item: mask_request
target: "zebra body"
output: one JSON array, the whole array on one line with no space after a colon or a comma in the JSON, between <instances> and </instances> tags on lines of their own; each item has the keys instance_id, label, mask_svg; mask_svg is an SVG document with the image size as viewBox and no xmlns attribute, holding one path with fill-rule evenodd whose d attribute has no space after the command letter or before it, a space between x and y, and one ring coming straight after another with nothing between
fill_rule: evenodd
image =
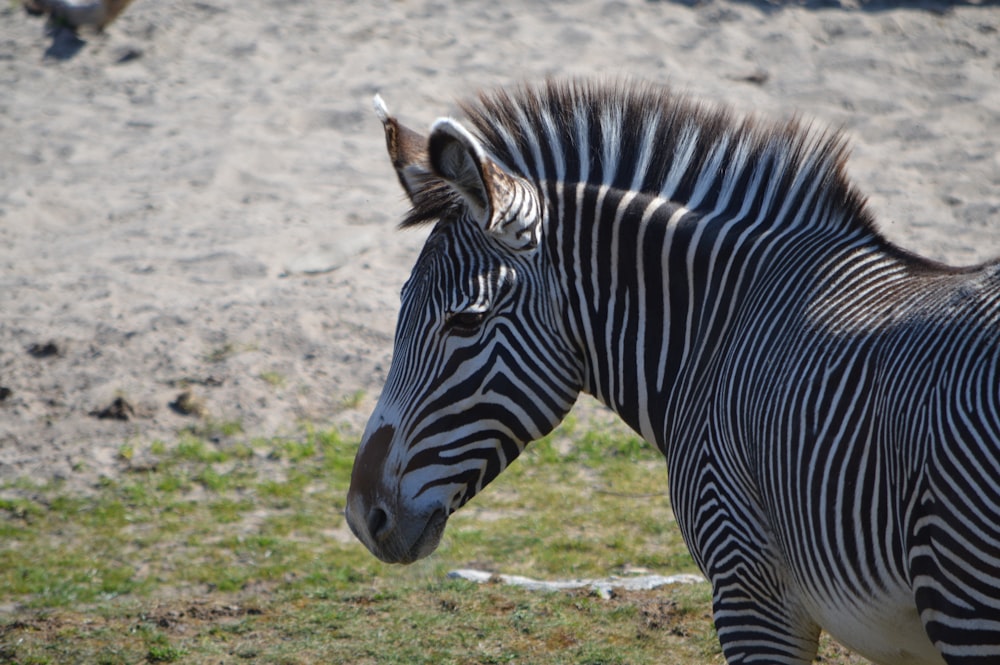
<instances>
[{"instance_id":1,"label":"zebra body","mask_svg":"<svg viewBox=\"0 0 1000 665\"><path fill-rule=\"evenodd\" d=\"M488 95L466 109L477 135L450 119L438 121L426 140L381 111L391 158L414 207L404 224L437 222L403 292L392 368L355 463L346 514L353 531L380 559L408 562L434 551L448 517L504 469L528 443L555 428L583 390L605 403L666 456L673 509L688 547L713 586L715 622L728 663L809 663L821 628L877 663L1000 663L1000 264L955 270L894 247L877 232L861 197L844 176L842 139L798 127L734 120L727 112L703 108L648 86L550 85Z\"/></svg>"}]
</instances>

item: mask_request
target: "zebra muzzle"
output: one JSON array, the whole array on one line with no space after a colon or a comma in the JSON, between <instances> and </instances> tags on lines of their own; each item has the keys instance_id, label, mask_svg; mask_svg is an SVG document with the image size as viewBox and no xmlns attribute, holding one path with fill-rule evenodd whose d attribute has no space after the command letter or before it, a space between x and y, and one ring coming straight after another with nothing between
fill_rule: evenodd
<instances>
[{"instance_id":1,"label":"zebra muzzle","mask_svg":"<svg viewBox=\"0 0 1000 665\"><path fill-rule=\"evenodd\" d=\"M400 500L399 495L385 490L384 465L397 431L390 425L382 425L363 441L354 464L345 512L345 517L353 533L377 558L389 563L410 563L428 555L436 549L447 521L448 513L444 506L409 503Z\"/></svg>"}]
</instances>

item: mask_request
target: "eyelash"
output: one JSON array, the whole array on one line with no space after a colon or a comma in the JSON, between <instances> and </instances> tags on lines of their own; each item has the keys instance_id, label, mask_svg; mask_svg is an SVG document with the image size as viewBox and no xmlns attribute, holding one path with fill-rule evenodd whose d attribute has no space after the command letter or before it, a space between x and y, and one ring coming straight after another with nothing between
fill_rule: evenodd
<instances>
[{"instance_id":1,"label":"eyelash","mask_svg":"<svg viewBox=\"0 0 1000 665\"><path fill-rule=\"evenodd\" d=\"M445 321L445 327L447 331L461 336L470 336L476 334L484 321L486 317L486 312L466 310L447 314Z\"/></svg>"}]
</instances>

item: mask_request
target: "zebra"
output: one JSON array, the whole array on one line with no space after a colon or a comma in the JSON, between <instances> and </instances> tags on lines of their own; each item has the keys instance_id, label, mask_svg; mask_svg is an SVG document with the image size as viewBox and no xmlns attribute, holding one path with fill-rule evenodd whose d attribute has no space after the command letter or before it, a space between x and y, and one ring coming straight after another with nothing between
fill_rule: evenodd
<instances>
[{"instance_id":1,"label":"zebra","mask_svg":"<svg viewBox=\"0 0 1000 665\"><path fill-rule=\"evenodd\" d=\"M412 206L401 226L434 224L403 291L390 371L355 458L345 512L350 528L375 556L387 562L411 563L436 549L449 516L499 474L532 441L548 433L564 418L582 391L594 395L665 455L672 507L687 547L712 586L714 623L726 662L803 664L815 659L820 630L872 661L883 665L1000 663L1000 261L960 269L923 258L890 242L880 233L863 196L846 175L846 138L798 120L772 121L740 116L727 107L703 104L648 82L551 81L484 92L461 107L467 121L439 118L426 137L402 125L376 96L391 161Z\"/></svg>"}]
</instances>

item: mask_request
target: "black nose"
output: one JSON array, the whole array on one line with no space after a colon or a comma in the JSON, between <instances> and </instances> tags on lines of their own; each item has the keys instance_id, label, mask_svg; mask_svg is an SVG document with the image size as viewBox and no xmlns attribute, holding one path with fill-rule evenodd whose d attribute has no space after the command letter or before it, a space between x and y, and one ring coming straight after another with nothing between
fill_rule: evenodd
<instances>
[{"instance_id":1,"label":"black nose","mask_svg":"<svg viewBox=\"0 0 1000 665\"><path fill-rule=\"evenodd\" d=\"M390 492L383 487L383 476L384 466L395 436L395 430L391 425L383 424L375 429L361 445L354 463L347 500L346 518L353 532L374 552L381 550L386 542L393 539L398 519L395 515Z\"/></svg>"},{"instance_id":2,"label":"black nose","mask_svg":"<svg viewBox=\"0 0 1000 665\"><path fill-rule=\"evenodd\" d=\"M388 514L380 506L374 506L368 513L366 522L369 535L376 541L381 541L390 528Z\"/></svg>"}]
</instances>

